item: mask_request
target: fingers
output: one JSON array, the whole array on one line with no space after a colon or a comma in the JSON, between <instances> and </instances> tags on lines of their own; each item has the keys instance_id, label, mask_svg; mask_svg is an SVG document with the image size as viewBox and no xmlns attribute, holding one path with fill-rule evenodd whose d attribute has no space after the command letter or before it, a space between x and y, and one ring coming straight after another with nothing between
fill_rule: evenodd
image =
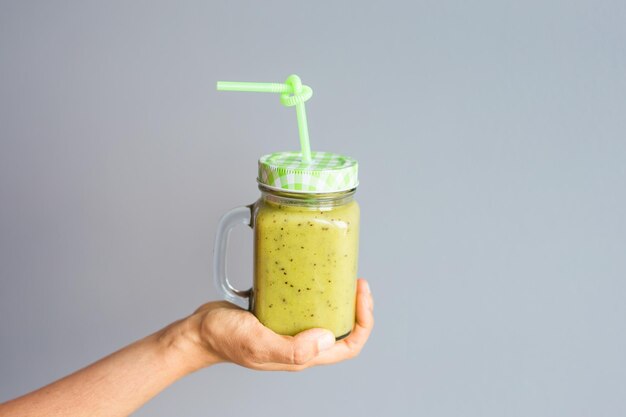
<instances>
[{"instance_id":1,"label":"fingers","mask_svg":"<svg viewBox=\"0 0 626 417\"><path fill-rule=\"evenodd\" d=\"M369 336L374 325L373 309L374 305L373 299L369 285L365 279L359 279L357 283L357 295L356 318L355 328L350 336L359 336L359 339L364 343ZM354 342L356 341L355 338L348 337Z\"/></svg>"},{"instance_id":2,"label":"fingers","mask_svg":"<svg viewBox=\"0 0 626 417\"><path fill-rule=\"evenodd\" d=\"M316 350L309 344L300 344L299 337L305 340L309 337L315 338L317 334L326 333L333 334L322 329L312 329L301 333L292 338L294 345L308 353L298 356L299 360L289 360L289 347L285 346L282 353L269 363L264 364L260 369L274 370L278 369L287 370L301 370L312 366L330 364L353 358L359 355L370 335L374 325L373 308L374 304L372 295L367 281L360 278L357 283L356 318L355 325L350 335L340 342L334 343L334 337L328 341L330 348Z\"/></svg>"},{"instance_id":3,"label":"fingers","mask_svg":"<svg viewBox=\"0 0 626 417\"><path fill-rule=\"evenodd\" d=\"M278 370L297 371L317 365L330 364L356 357L360 352L368 339L374 326L373 309L373 299L367 282L360 278L357 283L356 318L354 327L350 335L340 342L336 342L332 332L319 328L307 330L292 337L279 335L263 325L249 312L227 302L211 303L200 307L197 311L204 312L207 331L203 334L206 345L220 357L247 367L260 370Z\"/></svg>"},{"instance_id":4,"label":"fingers","mask_svg":"<svg viewBox=\"0 0 626 417\"><path fill-rule=\"evenodd\" d=\"M311 361L310 365L330 364L335 363L358 356L368 339L374 326L373 309L373 298L370 291L368 283L363 279L359 279L357 285L356 323L353 330L349 336L343 340L337 343L330 349L321 353L318 357Z\"/></svg>"}]
</instances>

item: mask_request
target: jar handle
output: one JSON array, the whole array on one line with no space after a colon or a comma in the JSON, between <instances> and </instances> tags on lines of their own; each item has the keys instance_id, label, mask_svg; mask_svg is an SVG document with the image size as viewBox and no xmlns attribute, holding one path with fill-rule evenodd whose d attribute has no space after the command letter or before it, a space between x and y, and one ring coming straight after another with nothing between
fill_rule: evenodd
<instances>
[{"instance_id":1,"label":"jar handle","mask_svg":"<svg viewBox=\"0 0 626 417\"><path fill-rule=\"evenodd\" d=\"M236 304L243 302L248 302L253 289L243 290L237 290L229 282L226 270L226 256L229 236L231 231L235 226L242 225L247 225L252 228L251 222L253 205L249 205L235 208L224 214L220 220L217 229L213 257L213 268L214 280L218 290L226 300Z\"/></svg>"}]
</instances>

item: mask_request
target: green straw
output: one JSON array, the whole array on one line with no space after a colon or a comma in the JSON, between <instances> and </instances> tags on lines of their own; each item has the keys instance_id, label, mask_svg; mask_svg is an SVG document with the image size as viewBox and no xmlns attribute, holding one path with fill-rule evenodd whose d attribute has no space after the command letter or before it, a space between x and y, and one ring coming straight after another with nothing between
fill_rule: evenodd
<instances>
[{"instance_id":1,"label":"green straw","mask_svg":"<svg viewBox=\"0 0 626 417\"><path fill-rule=\"evenodd\" d=\"M217 81L217 91L261 92L270 93L281 93L280 100L282 104L288 107L295 106L298 125L301 149L302 159L303 163L310 163L311 159L310 145L305 107L305 103L312 95L312 91L310 87L302 84L300 78L294 74L288 77L285 83L268 83Z\"/></svg>"}]
</instances>

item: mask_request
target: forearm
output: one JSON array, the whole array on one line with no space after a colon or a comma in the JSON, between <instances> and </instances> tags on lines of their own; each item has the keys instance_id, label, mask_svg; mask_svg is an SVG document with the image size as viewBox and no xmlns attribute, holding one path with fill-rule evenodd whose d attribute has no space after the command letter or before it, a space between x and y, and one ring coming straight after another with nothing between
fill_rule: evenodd
<instances>
[{"instance_id":1,"label":"forearm","mask_svg":"<svg viewBox=\"0 0 626 417\"><path fill-rule=\"evenodd\" d=\"M211 363L211 359L197 353L198 346L194 343L188 319L173 324L110 355L68 376L38 390L8 402L0 406L0 417L53 416L63 416L67 417L86 416L92 417L105 416L127 416L176 380L198 369Z\"/></svg>"},{"instance_id":2,"label":"forearm","mask_svg":"<svg viewBox=\"0 0 626 417\"><path fill-rule=\"evenodd\" d=\"M373 300L366 281L358 280L356 324L348 337L336 343L334 335L328 330L317 328L306 330L292 337L280 335L263 326L253 314L227 302L209 302L198 308L194 314L126 347L75 373L29 394L0 405L0 417L61 417L116 417L127 416L176 380L199 369L220 362L232 362L252 369L265 370L298 371L314 366L330 364L355 357L363 347L373 327Z\"/></svg>"}]
</instances>

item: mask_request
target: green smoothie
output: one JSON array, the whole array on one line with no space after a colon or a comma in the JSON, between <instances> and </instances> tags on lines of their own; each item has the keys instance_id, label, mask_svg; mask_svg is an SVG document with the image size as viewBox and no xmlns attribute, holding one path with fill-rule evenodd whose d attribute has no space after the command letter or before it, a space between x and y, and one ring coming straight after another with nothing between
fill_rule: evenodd
<instances>
[{"instance_id":1,"label":"green smoothie","mask_svg":"<svg viewBox=\"0 0 626 417\"><path fill-rule=\"evenodd\" d=\"M261 199L258 203L255 220L255 257L252 311L262 324L282 335L294 335L304 330L317 327L325 328L333 332L337 338L345 337L353 328L355 317L356 278L358 258L359 208L355 201L333 207L314 207L281 205Z\"/></svg>"}]
</instances>

